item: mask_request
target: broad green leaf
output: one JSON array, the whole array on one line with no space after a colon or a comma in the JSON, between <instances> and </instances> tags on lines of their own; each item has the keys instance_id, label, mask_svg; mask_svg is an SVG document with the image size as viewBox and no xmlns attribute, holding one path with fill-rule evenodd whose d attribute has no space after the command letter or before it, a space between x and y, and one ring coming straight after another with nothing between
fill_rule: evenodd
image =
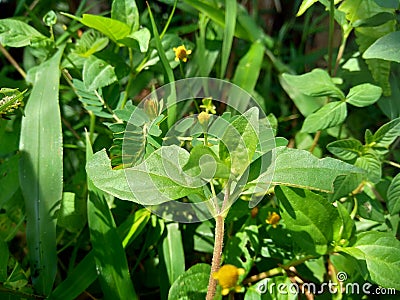
<instances>
[{"instance_id":1,"label":"broad green leaf","mask_svg":"<svg viewBox=\"0 0 400 300\"><path fill-rule=\"evenodd\" d=\"M179 227L179 223L171 223L166 226L167 230L167 234L165 238L162 243L162 258L165 265L170 285L172 285L177 279L185 270L185 258L182 241L182 236Z\"/></svg>"},{"instance_id":2,"label":"broad green leaf","mask_svg":"<svg viewBox=\"0 0 400 300\"><path fill-rule=\"evenodd\" d=\"M374 155L369 153L357 158L354 164L354 165L367 171L367 178L373 183L378 183L381 178L382 174L382 168L381 163L378 158Z\"/></svg>"},{"instance_id":3,"label":"broad green leaf","mask_svg":"<svg viewBox=\"0 0 400 300\"><path fill-rule=\"evenodd\" d=\"M306 117L302 127L301 131L311 133L321 130L333 127L342 123L343 123L347 116L347 110L346 103L341 101L334 101L336 102L331 102L325 105L320 109L314 113Z\"/></svg>"},{"instance_id":4,"label":"broad green leaf","mask_svg":"<svg viewBox=\"0 0 400 300\"><path fill-rule=\"evenodd\" d=\"M168 296L168 300L180 300L184 299L197 300L204 300L207 293L208 284L210 273L210 265L201 263L195 265L190 268L184 273L180 275L170 288Z\"/></svg>"},{"instance_id":5,"label":"broad green leaf","mask_svg":"<svg viewBox=\"0 0 400 300\"><path fill-rule=\"evenodd\" d=\"M388 148L395 140L397 138L400 136L400 117L395 119L394 119L387 123L383 125L377 130L373 136L373 139L377 145L377 146L382 147Z\"/></svg>"},{"instance_id":6,"label":"broad green leaf","mask_svg":"<svg viewBox=\"0 0 400 300\"><path fill-rule=\"evenodd\" d=\"M101 16L94 15L88 14L83 14L82 18L77 20L83 24L91 28L95 29L99 31L108 37L115 42L126 37L130 32L130 27L126 24L120 21L114 19Z\"/></svg>"},{"instance_id":7,"label":"broad green leaf","mask_svg":"<svg viewBox=\"0 0 400 300\"><path fill-rule=\"evenodd\" d=\"M260 42L256 40L251 46L249 50L240 60L236 68L234 76L232 82L251 94L253 91L257 82L261 68L264 56L265 49L264 45ZM231 97L235 97L232 94Z\"/></svg>"},{"instance_id":8,"label":"broad green leaf","mask_svg":"<svg viewBox=\"0 0 400 300\"><path fill-rule=\"evenodd\" d=\"M19 20L9 19L0 19L0 42L3 46L16 47L22 47L31 45L42 40L49 39L25 22Z\"/></svg>"},{"instance_id":9,"label":"broad green leaf","mask_svg":"<svg viewBox=\"0 0 400 300\"><path fill-rule=\"evenodd\" d=\"M111 18L118 20L125 24L129 27L131 33L137 31L139 28L139 14L137 6L135 0L114 0L112 4L111 14Z\"/></svg>"},{"instance_id":10,"label":"broad green leaf","mask_svg":"<svg viewBox=\"0 0 400 300\"><path fill-rule=\"evenodd\" d=\"M258 143L258 118L259 112L257 108L253 107L232 121L223 134L222 138L219 145L219 155L222 161L230 165L231 171L235 176L241 175L248 166L252 160Z\"/></svg>"},{"instance_id":11,"label":"broad green leaf","mask_svg":"<svg viewBox=\"0 0 400 300\"><path fill-rule=\"evenodd\" d=\"M382 90L380 87L367 83L365 84L361 84L351 88L347 96L346 97L346 102L357 107L363 107L368 106L378 101L382 94Z\"/></svg>"},{"instance_id":12,"label":"broad green leaf","mask_svg":"<svg viewBox=\"0 0 400 300\"><path fill-rule=\"evenodd\" d=\"M327 157L323 159L319 159L307 151L282 147L277 147L275 151L276 159L275 165L271 165L267 170L255 170L255 164L252 164L250 170L250 178L252 173L261 174L254 182L265 182L268 187L271 180L269 178L271 172L273 175L272 184L277 185L281 185L321 191L329 193L333 192L333 185L336 178L341 175L350 175L363 174L364 171L354 166L339 160ZM252 182L247 185L251 186Z\"/></svg>"},{"instance_id":13,"label":"broad green leaf","mask_svg":"<svg viewBox=\"0 0 400 300\"><path fill-rule=\"evenodd\" d=\"M236 0L225 0L225 25L221 53L221 64L220 79L224 79L226 70L231 51L233 38L236 25L237 15L237 4Z\"/></svg>"},{"instance_id":14,"label":"broad green leaf","mask_svg":"<svg viewBox=\"0 0 400 300\"><path fill-rule=\"evenodd\" d=\"M399 51L400 45L400 31L396 31L388 34L376 40L363 54L363 59L381 59L389 61L394 61L400 64L400 55Z\"/></svg>"},{"instance_id":15,"label":"broad green leaf","mask_svg":"<svg viewBox=\"0 0 400 300\"><path fill-rule=\"evenodd\" d=\"M347 160L347 161L355 159L363 154L363 146L360 141L359 141L355 139L344 139L346 140L341 140L335 141L327 145L327 149L333 154L339 158L343 160Z\"/></svg>"},{"instance_id":16,"label":"broad green leaf","mask_svg":"<svg viewBox=\"0 0 400 300\"><path fill-rule=\"evenodd\" d=\"M62 142L61 119L58 100L59 92L59 79L60 75L59 64L64 48L60 48L52 58L37 67L32 91L25 109L25 115L22 119L20 144L21 158L19 171L21 189L25 200L27 221L26 232L31 265L32 280L37 294L48 295L52 289L57 267L56 238L56 221L53 210L58 204L62 196L63 180L63 153Z\"/></svg>"},{"instance_id":17,"label":"broad green leaf","mask_svg":"<svg viewBox=\"0 0 400 300\"><path fill-rule=\"evenodd\" d=\"M121 240L117 233L116 225L103 192L94 186L89 177L88 179L88 202L87 207L90 236L90 240L93 248L93 252L100 283L105 298L110 299L138 299L133 287L129 271L126 257ZM89 161L93 156L89 138L87 134L86 143L86 160Z\"/></svg>"},{"instance_id":18,"label":"broad green leaf","mask_svg":"<svg viewBox=\"0 0 400 300\"><path fill-rule=\"evenodd\" d=\"M400 283L398 280L398 275L400 271L400 241L390 233L371 231L359 234L356 243L351 247L342 249L342 251L347 253L359 260L365 261L368 269L371 280L383 287L388 288L394 288L398 290L400 289Z\"/></svg>"},{"instance_id":19,"label":"broad green leaf","mask_svg":"<svg viewBox=\"0 0 400 300\"><path fill-rule=\"evenodd\" d=\"M318 97L325 96L337 98L341 100L345 100L345 96L342 91L338 88L336 86L332 79L327 72L321 69L315 69L310 72L305 74L299 75L293 75L286 73L282 75L289 85L294 86L300 92L306 95L314 97Z\"/></svg>"},{"instance_id":20,"label":"broad green leaf","mask_svg":"<svg viewBox=\"0 0 400 300\"><path fill-rule=\"evenodd\" d=\"M91 55L84 63L83 72L83 81L85 86L88 91L94 91L105 86L109 85L117 80L113 67L106 62Z\"/></svg>"},{"instance_id":21,"label":"broad green leaf","mask_svg":"<svg viewBox=\"0 0 400 300\"><path fill-rule=\"evenodd\" d=\"M105 150L95 153L93 157L88 163L86 169L89 177L93 182L96 187L110 194L123 200L127 200L147 205L154 205L173 200L178 199L187 195L200 192L199 188L204 184L200 178L190 176L182 171L183 166L186 164L189 158L189 153L185 150L175 145L162 147L154 152L142 163L131 168L127 168L122 170L112 170L110 161ZM147 192L152 189L152 193Z\"/></svg>"},{"instance_id":22,"label":"broad green leaf","mask_svg":"<svg viewBox=\"0 0 400 300\"><path fill-rule=\"evenodd\" d=\"M314 3L318 2L318 0L303 0L296 15L296 17L298 17L305 13L306 10L311 7Z\"/></svg>"},{"instance_id":23,"label":"broad green leaf","mask_svg":"<svg viewBox=\"0 0 400 300\"><path fill-rule=\"evenodd\" d=\"M214 178L229 178L230 174L230 170L228 166L221 161L211 148L201 144L192 148L189 159L187 163L183 168L183 172L192 169L194 172L194 176L198 176L207 180Z\"/></svg>"},{"instance_id":24,"label":"broad green leaf","mask_svg":"<svg viewBox=\"0 0 400 300\"><path fill-rule=\"evenodd\" d=\"M388 197L387 207L389 211L390 215L395 215L399 213L400 211L400 174L399 172L393 179L387 191L387 199Z\"/></svg>"},{"instance_id":25,"label":"broad green leaf","mask_svg":"<svg viewBox=\"0 0 400 300\"><path fill-rule=\"evenodd\" d=\"M275 188L275 193L278 199L282 218L287 228L293 232L292 238L295 243L310 254L318 254L322 255L328 253L333 241L339 242L340 238L340 231L343 224L338 212L332 204L324 198L310 191L281 186Z\"/></svg>"}]
</instances>

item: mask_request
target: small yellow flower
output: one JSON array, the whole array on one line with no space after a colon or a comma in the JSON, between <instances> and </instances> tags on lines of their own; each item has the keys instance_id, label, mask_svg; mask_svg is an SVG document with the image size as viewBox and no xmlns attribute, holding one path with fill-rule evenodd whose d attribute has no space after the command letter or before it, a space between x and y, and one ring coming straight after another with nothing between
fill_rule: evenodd
<instances>
[{"instance_id":1,"label":"small yellow flower","mask_svg":"<svg viewBox=\"0 0 400 300\"><path fill-rule=\"evenodd\" d=\"M222 295L226 295L231 291L229 290L233 289L237 292L238 292L242 289L241 288L237 283L239 276L244 274L245 270L241 268L237 268L237 267L233 265L228 264L223 266L218 270L219 271L213 273L213 278L218 280L219 285L222 287Z\"/></svg>"},{"instance_id":2,"label":"small yellow flower","mask_svg":"<svg viewBox=\"0 0 400 300\"><path fill-rule=\"evenodd\" d=\"M267 217L266 223L272 225L273 228L276 228L280 220L280 216L275 212L269 212L268 215L268 219Z\"/></svg>"},{"instance_id":3,"label":"small yellow flower","mask_svg":"<svg viewBox=\"0 0 400 300\"><path fill-rule=\"evenodd\" d=\"M174 46L173 50L175 53L175 61L183 60L181 61L186 62L187 62L188 54L189 56L192 52L191 50L187 50L184 45L182 45L176 48Z\"/></svg>"}]
</instances>

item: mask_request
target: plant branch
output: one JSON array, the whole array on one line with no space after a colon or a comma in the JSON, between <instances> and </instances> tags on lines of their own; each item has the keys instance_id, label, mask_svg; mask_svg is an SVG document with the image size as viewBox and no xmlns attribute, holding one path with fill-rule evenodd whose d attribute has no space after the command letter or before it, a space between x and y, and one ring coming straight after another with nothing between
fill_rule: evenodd
<instances>
[{"instance_id":1,"label":"plant branch","mask_svg":"<svg viewBox=\"0 0 400 300\"><path fill-rule=\"evenodd\" d=\"M6 58L14 67L21 75L24 79L26 78L26 74L25 72L19 65L5 48L0 43L0 50Z\"/></svg>"}]
</instances>

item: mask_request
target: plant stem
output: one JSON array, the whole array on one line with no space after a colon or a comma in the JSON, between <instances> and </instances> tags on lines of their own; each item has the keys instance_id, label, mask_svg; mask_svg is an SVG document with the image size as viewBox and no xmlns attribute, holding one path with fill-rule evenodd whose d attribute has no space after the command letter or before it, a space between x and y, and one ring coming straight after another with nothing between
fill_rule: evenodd
<instances>
[{"instance_id":1,"label":"plant stem","mask_svg":"<svg viewBox=\"0 0 400 300\"><path fill-rule=\"evenodd\" d=\"M211 270L209 280L208 288L206 298L206 300L213 300L216 292L217 282L213 277L213 273L218 271L219 267L220 267L224 235L224 218L221 214L215 217L216 222L215 233L215 240L213 254Z\"/></svg>"},{"instance_id":2,"label":"plant stem","mask_svg":"<svg viewBox=\"0 0 400 300\"><path fill-rule=\"evenodd\" d=\"M26 74L25 72L14 59L4 47L0 44L0 50L6 58L14 67L21 75L24 79L26 78Z\"/></svg>"},{"instance_id":3,"label":"plant stem","mask_svg":"<svg viewBox=\"0 0 400 300\"><path fill-rule=\"evenodd\" d=\"M314 153L313 152L317 145L321 134L321 131L317 131L314 138L313 142L309 150L310 153Z\"/></svg>"},{"instance_id":4,"label":"plant stem","mask_svg":"<svg viewBox=\"0 0 400 300\"><path fill-rule=\"evenodd\" d=\"M334 12L335 8L334 4L334 0L330 0L329 20L329 28L328 55L328 71L331 76L332 74L333 52L334 29Z\"/></svg>"}]
</instances>

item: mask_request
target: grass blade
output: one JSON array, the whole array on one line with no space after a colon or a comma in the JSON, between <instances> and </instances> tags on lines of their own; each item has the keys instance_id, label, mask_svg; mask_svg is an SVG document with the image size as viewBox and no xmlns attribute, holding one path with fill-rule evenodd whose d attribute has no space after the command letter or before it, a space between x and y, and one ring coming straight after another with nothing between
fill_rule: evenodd
<instances>
[{"instance_id":1,"label":"grass blade","mask_svg":"<svg viewBox=\"0 0 400 300\"><path fill-rule=\"evenodd\" d=\"M176 107L175 103L176 99L176 94L174 82L175 81L173 71L166 56L165 52L162 46L161 39L157 29L155 21L151 10L149 6L148 7L149 14L152 26L155 43L157 51L164 69L167 77L168 83L170 83L170 87L171 89L170 93L167 98L167 104L168 108L167 110L168 114L167 119L168 126L169 128L175 123L176 119Z\"/></svg>"},{"instance_id":2,"label":"grass blade","mask_svg":"<svg viewBox=\"0 0 400 300\"><path fill-rule=\"evenodd\" d=\"M182 241L182 236L179 227L179 223L171 223L166 226L167 228L167 234L165 238L160 246L162 251L161 255L162 267L166 272L163 272L161 285L161 294L168 294L169 287L173 284L178 277L185 272L185 259Z\"/></svg>"},{"instance_id":3,"label":"grass blade","mask_svg":"<svg viewBox=\"0 0 400 300\"><path fill-rule=\"evenodd\" d=\"M33 285L36 292L43 295L48 295L52 288L56 274L57 264L56 241L56 222L53 213L62 196L63 161L61 120L58 100L59 82L60 73L59 64L64 48L62 48L50 59L37 67L32 91L25 110L25 116L22 120L20 144L21 155L20 172L20 185L25 200L27 221L26 229Z\"/></svg>"},{"instance_id":4,"label":"grass blade","mask_svg":"<svg viewBox=\"0 0 400 300\"><path fill-rule=\"evenodd\" d=\"M96 266L94 256L94 251L90 251L85 257L75 268L62 283L58 285L56 289L52 293L49 298L49 300L53 300L57 299L64 300L71 300L75 299L91 285L97 278ZM144 229L150 218L150 212L144 208L135 212L135 214L129 216L117 229L117 233L121 240L123 240L123 246L125 247L134 241Z\"/></svg>"},{"instance_id":5,"label":"grass blade","mask_svg":"<svg viewBox=\"0 0 400 300\"><path fill-rule=\"evenodd\" d=\"M88 219L91 241L93 248L94 257L101 287L104 294L105 299L139 299L134 290L130 276L126 257L121 240L117 233L116 226L113 217L109 208L103 192L95 187L88 177L88 189L89 193L88 206ZM93 155L88 136L87 137L87 161L89 161Z\"/></svg>"},{"instance_id":6,"label":"grass blade","mask_svg":"<svg viewBox=\"0 0 400 300\"><path fill-rule=\"evenodd\" d=\"M221 71L220 78L223 79L225 75L229 57L231 52L232 43L234 36L236 23L237 13L237 5L236 0L226 0L225 2L226 6L224 36L222 47L221 60Z\"/></svg>"}]
</instances>

